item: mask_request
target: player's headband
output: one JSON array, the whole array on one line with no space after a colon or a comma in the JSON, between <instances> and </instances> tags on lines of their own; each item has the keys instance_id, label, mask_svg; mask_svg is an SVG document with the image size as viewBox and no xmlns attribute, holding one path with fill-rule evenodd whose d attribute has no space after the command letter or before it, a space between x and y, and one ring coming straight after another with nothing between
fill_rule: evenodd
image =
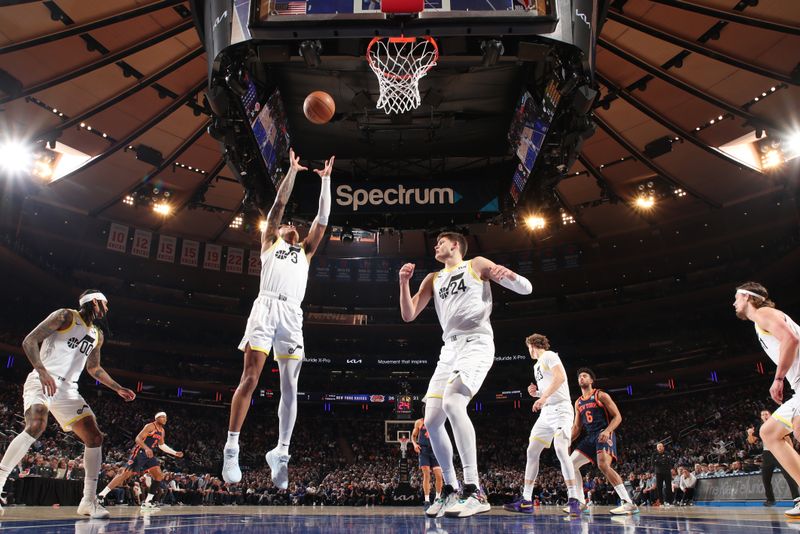
<instances>
[{"instance_id":1,"label":"player's headband","mask_svg":"<svg viewBox=\"0 0 800 534\"><path fill-rule=\"evenodd\" d=\"M160 417L165 417L168 415L164 412L162 411L155 414L155 419L157 419Z\"/></svg>"},{"instance_id":2,"label":"player's headband","mask_svg":"<svg viewBox=\"0 0 800 534\"><path fill-rule=\"evenodd\" d=\"M100 292L89 293L89 294L85 295L79 299L79 305L81 306L94 300L100 300L108 302L106 297Z\"/></svg>"},{"instance_id":3,"label":"player's headband","mask_svg":"<svg viewBox=\"0 0 800 534\"><path fill-rule=\"evenodd\" d=\"M757 293L743 289L737 289L736 292L738 294L743 294L759 298L760 299L765 301L766 297Z\"/></svg>"}]
</instances>

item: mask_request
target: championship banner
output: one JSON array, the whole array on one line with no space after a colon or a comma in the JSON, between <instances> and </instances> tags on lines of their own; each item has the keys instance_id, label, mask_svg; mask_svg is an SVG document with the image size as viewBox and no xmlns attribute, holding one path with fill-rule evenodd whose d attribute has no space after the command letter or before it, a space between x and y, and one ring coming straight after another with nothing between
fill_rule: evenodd
<instances>
[{"instance_id":1,"label":"championship banner","mask_svg":"<svg viewBox=\"0 0 800 534\"><path fill-rule=\"evenodd\" d=\"M371 267L372 261L368 259L358 259L357 282L369 282L371 278Z\"/></svg>"},{"instance_id":2,"label":"championship banner","mask_svg":"<svg viewBox=\"0 0 800 534\"><path fill-rule=\"evenodd\" d=\"M240 248L228 247L228 251L225 271L241 274L243 269L244 254L244 250Z\"/></svg>"},{"instance_id":3,"label":"championship banner","mask_svg":"<svg viewBox=\"0 0 800 534\"><path fill-rule=\"evenodd\" d=\"M248 275L255 276L260 276L261 269L260 250L250 250L248 261Z\"/></svg>"},{"instance_id":4,"label":"championship banner","mask_svg":"<svg viewBox=\"0 0 800 534\"><path fill-rule=\"evenodd\" d=\"M199 258L199 242L191 240L184 239L182 243L181 259L180 264L186 266L197 267Z\"/></svg>"},{"instance_id":5,"label":"championship banner","mask_svg":"<svg viewBox=\"0 0 800 534\"><path fill-rule=\"evenodd\" d=\"M336 276L336 280L341 281L347 282L351 281L351 272L350 261L345 259L340 259L337 263Z\"/></svg>"},{"instance_id":6,"label":"championship banner","mask_svg":"<svg viewBox=\"0 0 800 534\"><path fill-rule=\"evenodd\" d=\"M203 265L204 269L220 271L222 246L206 243L205 246L205 251Z\"/></svg>"},{"instance_id":7,"label":"championship banner","mask_svg":"<svg viewBox=\"0 0 800 534\"><path fill-rule=\"evenodd\" d=\"M108 249L124 253L126 252L127 240L130 227L116 223L111 223L109 233L107 244Z\"/></svg>"},{"instance_id":8,"label":"championship banner","mask_svg":"<svg viewBox=\"0 0 800 534\"><path fill-rule=\"evenodd\" d=\"M555 249L551 248L548 248L541 250L540 255L541 266L541 270L544 272L554 271L558 269L558 261Z\"/></svg>"},{"instance_id":9,"label":"championship banner","mask_svg":"<svg viewBox=\"0 0 800 534\"><path fill-rule=\"evenodd\" d=\"M136 229L134 235L134 239L131 254L137 256L145 258L149 258L152 239L152 233L146 230Z\"/></svg>"},{"instance_id":10,"label":"championship banner","mask_svg":"<svg viewBox=\"0 0 800 534\"><path fill-rule=\"evenodd\" d=\"M315 278L326 280L330 278L331 274L331 265L327 258L323 257L319 257L321 258L316 258L312 265L313 265L315 275Z\"/></svg>"},{"instance_id":11,"label":"championship banner","mask_svg":"<svg viewBox=\"0 0 800 534\"><path fill-rule=\"evenodd\" d=\"M170 263L174 263L175 259L177 244L177 240L174 236L160 235L157 253L157 260Z\"/></svg>"}]
</instances>

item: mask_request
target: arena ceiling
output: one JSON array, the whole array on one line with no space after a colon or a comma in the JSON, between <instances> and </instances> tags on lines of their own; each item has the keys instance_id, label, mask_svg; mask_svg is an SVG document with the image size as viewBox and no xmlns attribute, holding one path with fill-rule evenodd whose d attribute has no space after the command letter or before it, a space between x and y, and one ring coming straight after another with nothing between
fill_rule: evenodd
<instances>
[{"instance_id":1,"label":"arena ceiling","mask_svg":"<svg viewBox=\"0 0 800 534\"><path fill-rule=\"evenodd\" d=\"M800 130L800 3L795 0L613 0L597 49L597 81L601 93L594 113L598 131L583 145L580 157L556 189L562 206L577 221L558 230L558 241L574 242L649 228L747 202L796 185L795 167L788 165L762 172L741 163L719 148L731 144L746 152L761 131L786 138ZM5 139L48 139L75 150L79 167L34 193L39 200L93 216L172 234L228 244L252 244L257 234L229 227L242 205L243 190L223 161L218 143L206 131L210 119L203 104L207 72L207 61L186 1L168 0L45 1L11 0L0 3L0 115ZM125 197L145 181L171 192L172 214L168 217L125 204ZM287 111L301 141L308 129L299 112L299 102L320 74L292 69L292 85L302 89L287 97ZM458 95L466 107L485 105L487 91L502 90L502 68L479 85L483 89ZM654 182L664 196L650 212L637 209L633 202L647 182ZM164 157L159 166L143 162L130 147L151 146ZM531 241L526 229L505 233L502 246L521 248ZM658 139L671 140L661 156L646 145ZM200 195L208 209L189 209L190 201ZM310 149L313 158L323 157L317 148ZM80 153L92 158L81 162Z\"/></svg>"}]
</instances>

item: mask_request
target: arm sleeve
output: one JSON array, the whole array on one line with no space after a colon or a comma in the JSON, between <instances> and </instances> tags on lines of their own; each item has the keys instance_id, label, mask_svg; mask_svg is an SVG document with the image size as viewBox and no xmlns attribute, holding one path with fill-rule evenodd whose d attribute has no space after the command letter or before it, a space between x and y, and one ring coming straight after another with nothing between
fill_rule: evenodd
<instances>
[{"instance_id":1,"label":"arm sleeve","mask_svg":"<svg viewBox=\"0 0 800 534\"><path fill-rule=\"evenodd\" d=\"M331 207L331 193L330 188L331 184L331 180L330 176L323 176L321 179L321 186L319 202L319 209L315 221L322 226L327 226Z\"/></svg>"},{"instance_id":2,"label":"arm sleeve","mask_svg":"<svg viewBox=\"0 0 800 534\"><path fill-rule=\"evenodd\" d=\"M517 277L513 281L507 278L504 278L498 282L501 286L522 295L527 295L532 293L532 285L530 281L522 275L515 273Z\"/></svg>"},{"instance_id":3,"label":"arm sleeve","mask_svg":"<svg viewBox=\"0 0 800 534\"><path fill-rule=\"evenodd\" d=\"M172 448L167 445L163 443L162 443L158 445L159 449L168 454L175 456L177 451L173 450Z\"/></svg>"}]
</instances>

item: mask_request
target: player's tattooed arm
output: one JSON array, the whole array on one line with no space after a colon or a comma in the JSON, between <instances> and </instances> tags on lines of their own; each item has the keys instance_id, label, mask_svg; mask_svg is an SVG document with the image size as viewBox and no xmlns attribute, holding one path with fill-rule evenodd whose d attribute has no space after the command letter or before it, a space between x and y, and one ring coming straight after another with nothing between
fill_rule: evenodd
<instances>
[{"instance_id":1,"label":"player's tattooed arm","mask_svg":"<svg viewBox=\"0 0 800 534\"><path fill-rule=\"evenodd\" d=\"M302 170L307 170L307 167L300 165L300 159L290 148L290 167L286 174L279 184L273 205L267 216L265 229L262 234L262 247L268 247L277 236L277 232L284 214L285 209L294 187L295 179L298 172Z\"/></svg>"},{"instance_id":2,"label":"player's tattooed arm","mask_svg":"<svg viewBox=\"0 0 800 534\"><path fill-rule=\"evenodd\" d=\"M66 309L59 309L52 313L26 336L22 343L22 347L33 368L38 372L44 393L50 396L55 394L57 386L54 379L49 375L41 361L40 348L40 344L48 337L57 331L65 328L70 325L73 319L71 310Z\"/></svg>"},{"instance_id":3,"label":"player's tattooed arm","mask_svg":"<svg viewBox=\"0 0 800 534\"><path fill-rule=\"evenodd\" d=\"M132 390L125 388L115 381L101 365L100 361L101 357L101 349L104 339L102 331L98 331L99 338L97 344L87 358L86 367L88 374L107 387L113 390L126 401L131 401L135 399L136 395Z\"/></svg>"}]
</instances>

